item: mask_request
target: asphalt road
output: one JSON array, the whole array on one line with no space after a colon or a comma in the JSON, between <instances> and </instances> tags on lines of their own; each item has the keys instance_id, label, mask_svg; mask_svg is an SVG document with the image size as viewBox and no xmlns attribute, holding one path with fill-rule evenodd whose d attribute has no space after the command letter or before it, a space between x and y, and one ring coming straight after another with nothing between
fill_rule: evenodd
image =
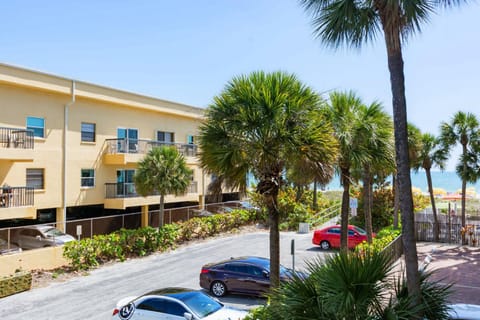
<instances>
[{"instance_id":1,"label":"asphalt road","mask_svg":"<svg viewBox=\"0 0 480 320\"><path fill-rule=\"evenodd\" d=\"M54 283L47 287L35 289L0 299L0 313L3 319L34 319L39 320L54 319L58 320L69 319L109 319L117 301L124 297L140 295L148 291L162 287L175 286L199 289L199 272L202 265L208 262L213 262L234 256L251 255L269 257L269 232L260 230L256 232L221 236L193 243L179 248L170 252L152 255L144 258L129 260L125 262L108 265L92 271L86 276L77 277L62 283ZM306 261L316 257L322 258L325 253L315 246L311 244L312 232L303 234L292 232L281 233L280 257L281 263L288 267L292 267L293 261L291 253L291 240L295 239L295 268L299 270L303 269ZM230 295L219 299L226 304L244 309L248 309L264 303L263 299L252 298L244 296Z\"/></svg>"}]
</instances>

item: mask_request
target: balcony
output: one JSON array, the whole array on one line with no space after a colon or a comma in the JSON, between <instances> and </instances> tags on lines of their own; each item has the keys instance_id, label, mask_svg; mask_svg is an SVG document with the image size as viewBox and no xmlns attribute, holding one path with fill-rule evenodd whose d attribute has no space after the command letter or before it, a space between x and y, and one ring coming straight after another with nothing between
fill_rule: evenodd
<instances>
[{"instance_id":1,"label":"balcony","mask_svg":"<svg viewBox=\"0 0 480 320\"><path fill-rule=\"evenodd\" d=\"M117 165L125 165L131 163L138 163L149 151L155 147L168 146L175 146L179 152L186 157L193 157L197 155L197 146L193 144L184 144L160 142L152 140L132 139L122 138L124 139L106 139L106 150L104 156L104 161L106 164Z\"/></svg>"},{"instance_id":2,"label":"balcony","mask_svg":"<svg viewBox=\"0 0 480 320\"><path fill-rule=\"evenodd\" d=\"M33 131L24 129L0 127L0 160L21 161L33 161L33 157L34 141Z\"/></svg>"},{"instance_id":3,"label":"balcony","mask_svg":"<svg viewBox=\"0 0 480 320\"><path fill-rule=\"evenodd\" d=\"M36 217L36 210L34 207L34 189L30 187L15 187L5 186L0 188L0 219L12 219L27 218L31 219Z\"/></svg>"},{"instance_id":4,"label":"balcony","mask_svg":"<svg viewBox=\"0 0 480 320\"><path fill-rule=\"evenodd\" d=\"M141 195L137 194L134 183L105 183L106 190L104 206L107 209L125 209L126 207L159 204L159 193L156 192L146 197L142 197ZM176 197L172 194L166 195L165 202L190 201L198 201L198 181L193 181L188 188L186 194Z\"/></svg>"}]
</instances>

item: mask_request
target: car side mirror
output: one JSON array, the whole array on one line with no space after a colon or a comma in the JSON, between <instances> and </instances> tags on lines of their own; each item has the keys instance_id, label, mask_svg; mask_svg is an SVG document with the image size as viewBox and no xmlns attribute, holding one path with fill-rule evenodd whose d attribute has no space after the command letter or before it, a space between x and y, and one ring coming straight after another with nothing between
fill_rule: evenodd
<instances>
[{"instance_id":1,"label":"car side mirror","mask_svg":"<svg viewBox=\"0 0 480 320\"><path fill-rule=\"evenodd\" d=\"M193 315L191 313L185 312L184 314L184 318L187 320L191 320L193 319Z\"/></svg>"},{"instance_id":2,"label":"car side mirror","mask_svg":"<svg viewBox=\"0 0 480 320\"><path fill-rule=\"evenodd\" d=\"M262 272L264 277L268 279L269 277L269 272L268 272L264 270L263 272Z\"/></svg>"},{"instance_id":3,"label":"car side mirror","mask_svg":"<svg viewBox=\"0 0 480 320\"><path fill-rule=\"evenodd\" d=\"M40 241L42 240L41 236L39 235L38 234L35 238Z\"/></svg>"}]
</instances>

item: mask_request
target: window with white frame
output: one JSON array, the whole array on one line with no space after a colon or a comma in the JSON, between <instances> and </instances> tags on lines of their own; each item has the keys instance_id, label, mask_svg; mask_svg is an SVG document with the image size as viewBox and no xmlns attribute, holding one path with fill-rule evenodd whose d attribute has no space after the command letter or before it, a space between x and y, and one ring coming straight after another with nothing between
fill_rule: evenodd
<instances>
[{"instance_id":1,"label":"window with white frame","mask_svg":"<svg viewBox=\"0 0 480 320\"><path fill-rule=\"evenodd\" d=\"M157 131L157 140L158 142L169 143L174 143L174 134L173 132Z\"/></svg>"},{"instance_id":2,"label":"window with white frame","mask_svg":"<svg viewBox=\"0 0 480 320\"><path fill-rule=\"evenodd\" d=\"M34 117L30 116L26 118L26 125L27 129L33 131L34 138L35 137L45 138L45 122L44 118Z\"/></svg>"},{"instance_id":3,"label":"window with white frame","mask_svg":"<svg viewBox=\"0 0 480 320\"><path fill-rule=\"evenodd\" d=\"M192 135L188 135L187 138L187 144L195 144L195 137Z\"/></svg>"},{"instance_id":4,"label":"window with white frame","mask_svg":"<svg viewBox=\"0 0 480 320\"><path fill-rule=\"evenodd\" d=\"M95 173L94 169L81 169L81 187L94 187L95 185Z\"/></svg>"},{"instance_id":5,"label":"window with white frame","mask_svg":"<svg viewBox=\"0 0 480 320\"><path fill-rule=\"evenodd\" d=\"M35 169L31 168L27 168L29 169L26 169L26 185L27 187L31 187L35 189L44 189L44 169L35 168Z\"/></svg>"},{"instance_id":6,"label":"window with white frame","mask_svg":"<svg viewBox=\"0 0 480 320\"><path fill-rule=\"evenodd\" d=\"M81 141L84 142L95 142L96 127L95 123L91 123L83 122L81 124Z\"/></svg>"}]
</instances>

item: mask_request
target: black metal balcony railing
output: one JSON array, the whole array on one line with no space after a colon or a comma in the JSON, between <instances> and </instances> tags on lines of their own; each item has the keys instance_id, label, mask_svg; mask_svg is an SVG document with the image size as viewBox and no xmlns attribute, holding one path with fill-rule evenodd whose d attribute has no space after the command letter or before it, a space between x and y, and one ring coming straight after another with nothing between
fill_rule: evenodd
<instances>
[{"instance_id":1,"label":"black metal balcony railing","mask_svg":"<svg viewBox=\"0 0 480 320\"><path fill-rule=\"evenodd\" d=\"M123 153L137 153L144 154L148 153L151 149L155 147L166 146L175 146L179 152L185 156L196 156L197 152L197 146L194 144L185 144L175 143L161 142L152 140L134 139L123 138L121 139L106 139L107 148L106 152L110 154Z\"/></svg>"},{"instance_id":2,"label":"black metal balcony railing","mask_svg":"<svg viewBox=\"0 0 480 320\"><path fill-rule=\"evenodd\" d=\"M33 131L24 129L10 128L0 127L0 147L3 148L31 149L35 148L34 147L34 138Z\"/></svg>"},{"instance_id":3,"label":"black metal balcony railing","mask_svg":"<svg viewBox=\"0 0 480 320\"><path fill-rule=\"evenodd\" d=\"M141 197L141 195L137 194L134 183L105 183L106 190L106 194L105 198L109 199L122 198ZM197 185L198 185L197 181L193 181L187 189L187 193L197 193ZM158 191L151 194L152 195L159 195Z\"/></svg>"},{"instance_id":4,"label":"black metal balcony railing","mask_svg":"<svg viewBox=\"0 0 480 320\"><path fill-rule=\"evenodd\" d=\"M13 187L7 186L9 187L3 186L5 187L0 187L0 211L2 207L3 208L15 207L28 206L34 206L34 188L30 187Z\"/></svg>"}]
</instances>

